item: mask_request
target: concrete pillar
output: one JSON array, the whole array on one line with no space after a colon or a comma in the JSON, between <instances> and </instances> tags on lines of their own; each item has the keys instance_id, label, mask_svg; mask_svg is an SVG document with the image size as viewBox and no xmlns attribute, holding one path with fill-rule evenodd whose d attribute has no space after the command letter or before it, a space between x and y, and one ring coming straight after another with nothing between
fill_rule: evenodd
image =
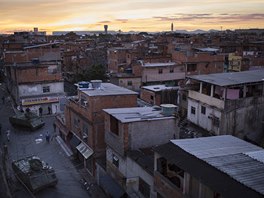
<instances>
[{"instance_id":1,"label":"concrete pillar","mask_svg":"<svg viewBox=\"0 0 264 198\"><path fill-rule=\"evenodd\" d=\"M243 88L243 98L247 97L246 96L246 85L244 85Z\"/></svg>"},{"instance_id":2,"label":"concrete pillar","mask_svg":"<svg viewBox=\"0 0 264 198\"><path fill-rule=\"evenodd\" d=\"M213 97L214 89L214 85L212 83L211 88L210 96Z\"/></svg>"},{"instance_id":3,"label":"concrete pillar","mask_svg":"<svg viewBox=\"0 0 264 198\"><path fill-rule=\"evenodd\" d=\"M223 97L224 95L224 102L226 100L227 88L224 88L224 92Z\"/></svg>"}]
</instances>

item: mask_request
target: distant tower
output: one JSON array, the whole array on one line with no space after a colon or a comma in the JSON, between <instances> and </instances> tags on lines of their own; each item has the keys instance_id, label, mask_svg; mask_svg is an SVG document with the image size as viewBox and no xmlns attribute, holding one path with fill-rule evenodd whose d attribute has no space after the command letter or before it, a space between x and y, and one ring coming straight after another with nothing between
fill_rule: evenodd
<instances>
[{"instance_id":1,"label":"distant tower","mask_svg":"<svg viewBox=\"0 0 264 198\"><path fill-rule=\"evenodd\" d=\"M171 31L173 32L174 31L173 28L173 23L171 23Z\"/></svg>"},{"instance_id":2,"label":"distant tower","mask_svg":"<svg viewBox=\"0 0 264 198\"><path fill-rule=\"evenodd\" d=\"M38 28L36 27L34 27L34 33L38 33Z\"/></svg>"},{"instance_id":3,"label":"distant tower","mask_svg":"<svg viewBox=\"0 0 264 198\"><path fill-rule=\"evenodd\" d=\"M107 34L108 29L108 25L104 25L105 34Z\"/></svg>"}]
</instances>

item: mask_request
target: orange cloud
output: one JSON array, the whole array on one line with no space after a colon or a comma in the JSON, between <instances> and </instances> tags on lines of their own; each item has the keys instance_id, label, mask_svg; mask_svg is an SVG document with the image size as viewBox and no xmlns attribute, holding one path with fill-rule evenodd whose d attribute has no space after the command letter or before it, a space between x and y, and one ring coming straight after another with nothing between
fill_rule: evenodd
<instances>
[{"instance_id":1,"label":"orange cloud","mask_svg":"<svg viewBox=\"0 0 264 198\"><path fill-rule=\"evenodd\" d=\"M263 0L253 0L249 1L243 0L203 0L199 1L193 0L143 0L139 1L119 0L55 0L22 0L2 0L0 8L0 33L10 32L17 30L30 30L34 27L39 27L40 30L46 30L50 33L57 30L103 30L103 24L109 24L109 30L117 30L128 31L132 30L145 31L163 31L170 30L170 23L174 22L175 29L185 29L189 30L200 29L218 29L222 26L227 29L246 28L252 27L257 28L264 28L264 18L262 13L264 13L264 4Z\"/></svg>"}]
</instances>

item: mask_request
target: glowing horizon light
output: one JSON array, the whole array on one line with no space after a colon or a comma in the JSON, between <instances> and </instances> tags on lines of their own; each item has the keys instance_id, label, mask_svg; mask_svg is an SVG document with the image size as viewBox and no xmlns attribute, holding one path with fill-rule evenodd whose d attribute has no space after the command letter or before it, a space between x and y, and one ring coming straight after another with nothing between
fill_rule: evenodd
<instances>
[{"instance_id":1,"label":"glowing horizon light","mask_svg":"<svg viewBox=\"0 0 264 198\"><path fill-rule=\"evenodd\" d=\"M60 0L22 0L1 0L0 13L1 20L0 23L0 33L13 32L17 30L26 31L38 26L40 31L47 31L48 34L54 31L67 31L71 30L76 31L80 30L91 31L98 30L98 28L103 31L103 22L109 26L109 30L136 31L146 31L150 32L163 31L170 31L170 24L174 22L174 30L194 30L198 29L207 30L214 29L218 30L233 29L244 29L255 28L264 29L264 0L254 0L250 1L242 0L216 0L212 1L204 0L200 1L188 0L184 1L176 0L143 0L139 1L125 0L115 0L111 1L105 0L68 0L64 1Z\"/></svg>"}]
</instances>

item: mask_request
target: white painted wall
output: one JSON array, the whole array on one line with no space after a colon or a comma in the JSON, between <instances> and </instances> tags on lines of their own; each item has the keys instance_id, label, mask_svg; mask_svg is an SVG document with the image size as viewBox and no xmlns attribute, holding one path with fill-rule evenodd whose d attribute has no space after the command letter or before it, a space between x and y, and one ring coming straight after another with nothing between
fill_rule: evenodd
<instances>
[{"instance_id":1,"label":"white painted wall","mask_svg":"<svg viewBox=\"0 0 264 198\"><path fill-rule=\"evenodd\" d=\"M188 109L187 116L188 120L197 125L198 125L198 110L199 112L198 106L198 102L193 100L188 99ZM191 111L191 107L194 107L195 109L195 114L192 114Z\"/></svg>"},{"instance_id":2,"label":"white painted wall","mask_svg":"<svg viewBox=\"0 0 264 198\"><path fill-rule=\"evenodd\" d=\"M138 185L139 177L141 177L144 181L150 185L151 194L150 198L156 198L156 194L154 190L154 180L153 176L148 173L132 159L128 157L123 158L115 152L109 147L107 147L106 150L106 160L111 163L112 163L112 159L113 153L119 160L119 167L118 169L121 173L127 180L126 184L128 193L137 192L138 196L143 198L143 196L139 193L138 189Z\"/></svg>"},{"instance_id":3,"label":"white painted wall","mask_svg":"<svg viewBox=\"0 0 264 198\"><path fill-rule=\"evenodd\" d=\"M110 148L108 146L106 149L106 160L112 164L113 153L119 160L119 165L118 169L124 176L126 173L126 161L117 153ZM115 166L114 163L113 166Z\"/></svg>"},{"instance_id":4,"label":"white painted wall","mask_svg":"<svg viewBox=\"0 0 264 198\"><path fill-rule=\"evenodd\" d=\"M19 86L19 95L20 97L27 96L41 95L46 94L63 93L64 91L64 82L55 82L51 83L47 83L37 84L32 84L24 85L26 84L20 85ZM45 86L49 86L50 88L50 92L48 93L43 93L43 87Z\"/></svg>"},{"instance_id":5,"label":"white painted wall","mask_svg":"<svg viewBox=\"0 0 264 198\"><path fill-rule=\"evenodd\" d=\"M156 193L154 190L154 180L153 176L148 173L132 159L128 157L126 158L127 164L127 171L126 175L127 181L129 181L133 180L132 181L137 178L137 181L139 180L138 178L141 177L150 187L150 197L152 198L156 197ZM138 182L133 185L129 185L129 183L127 182L127 188L128 186L132 188L134 192L138 192L140 194L138 187Z\"/></svg>"},{"instance_id":6,"label":"white painted wall","mask_svg":"<svg viewBox=\"0 0 264 198\"><path fill-rule=\"evenodd\" d=\"M203 104L197 101L188 99L188 114L187 116L188 120L197 125L207 130L207 131L211 131L215 133L217 135L219 135L221 123L221 112L215 108L213 108L210 106L206 104ZM211 117L213 117L213 116L217 117L220 119L220 123L219 127L217 127L213 126ZM204 114L201 113L202 106L205 106L206 108L206 113ZM195 115L193 114L191 114L191 108L192 106L195 107Z\"/></svg>"}]
</instances>

